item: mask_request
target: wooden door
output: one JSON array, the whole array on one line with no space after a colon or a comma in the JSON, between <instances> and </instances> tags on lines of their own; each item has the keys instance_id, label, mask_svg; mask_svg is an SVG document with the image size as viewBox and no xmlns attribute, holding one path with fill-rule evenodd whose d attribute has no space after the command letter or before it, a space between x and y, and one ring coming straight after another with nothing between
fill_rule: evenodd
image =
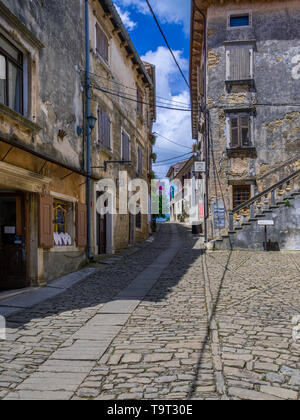
<instances>
[{"instance_id":1,"label":"wooden door","mask_svg":"<svg viewBox=\"0 0 300 420\"><path fill-rule=\"evenodd\" d=\"M25 222L24 197L22 194L0 193L0 290L5 290L22 288L27 286L26 271L26 237Z\"/></svg>"},{"instance_id":2,"label":"wooden door","mask_svg":"<svg viewBox=\"0 0 300 420\"><path fill-rule=\"evenodd\" d=\"M97 235L98 249L98 253L99 255L104 254L106 254L107 234L107 215L102 215L98 213L97 214ZM97 199L100 197L101 193L97 192Z\"/></svg>"},{"instance_id":3,"label":"wooden door","mask_svg":"<svg viewBox=\"0 0 300 420\"><path fill-rule=\"evenodd\" d=\"M131 214L129 214L129 245L133 246L134 244L135 239L134 235L135 229L135 216Z\"/></svg>"}]
</instances>

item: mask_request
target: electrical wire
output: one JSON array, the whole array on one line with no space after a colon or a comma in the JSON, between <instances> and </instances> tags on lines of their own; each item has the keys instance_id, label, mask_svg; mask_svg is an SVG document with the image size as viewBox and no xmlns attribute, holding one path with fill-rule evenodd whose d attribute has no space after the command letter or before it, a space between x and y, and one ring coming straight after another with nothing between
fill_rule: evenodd
<instances>
[{"instance_id":1,"label":"electrical wire","mask_svg":"<svg viewBox=\"0 0 300 420\"><path fill-rule=\"evenodd\" d=\"M188 155L193 154L193 152L190 152L182 155L167 159L160 161L152 165L154 166L158 166L158 164L165 163L169 161L173 161L179 158L184 157Z\"/></svg>"},{"instance_id":2,"label":"electrical wire","mask_svg":"<svg viewBox=\"0 0 300 420\"><path fill-rule=\"evenodd\" d=\"M124 93L125 95L134 99L138 102L140 102L136 99L137 97L137 95L135 95L128 93ZM165 106L170 106L172 105L161 101L156 101L156 107L157 105L158 107L157 103L158 104ZM119 94L121 93L118 91L109 90L112 92L116 92L114 93ZM188 111L191 109L189 108L185 109ZM188 104L187 106L189 106Z\"/></svg>"},{"instance_id":3,"label":"electrical wire","mask_svg":"<svg viewBox=\"0 0 300 420\"><path fill-rule=\"evenodd\" d=\"M113 95L127 100L145 105L151 106L153 105L146 102L140 101L139 101L136 99L130 98L128 97L115 92L110 91L94 85L90 85L91 88L94 89L101 91L105 93ZM191 110L189 109L177 108L167 107L169 106L156 105L157 108L179 111L184 112L191 112Z\"/></svg>"},{"instance_id":4,"label":"electrical wire","mask_svg":"<svg viewBox=\"0 0 300 420\"><path fill-rule=\"evenodd\" d=\"M190 89L189 84L178 62L167 40L155 14L148 0L145 0L152 15L157 25L160 32L163 37L166 44L177 66L183 78L189 89Z\"/></svg>"},{"instance_id":5,"label":"electrical wire","mask_svg":"<svg viewBox=\"0 0 300 420\"><path fill-rule=\"evenodd\" d=\"M98 77L116 85L121 86L127 89L129 89L135 91L136 94L138 91L137 89L123 84L110 79L97 73L94 73L90 72L91 75ZM177 104L184 105L188 107L191 105L184 102L179 101L167 98L166 98L156 95L156 98L160 99L166 102L169 102ZM84 72L84 70L80 69L80 71ZM131 95L127 93L127 95L134 96L132 95Z\"/></svg>"},{"instance_id":6,"label":"electrical wire","mask_svg":"<svg viewBox=\"0 0 300 420\"><path fill-rule=\"evenodd\" d=\"M181 144L167 138L160 134L156 132L152 133L155 135L159 135L157 136L161 137L166 140L169 141L169 142L179 146L183 148L192 149L192 148L187 146L181 145Z\"/></svg>"}]
</instances>

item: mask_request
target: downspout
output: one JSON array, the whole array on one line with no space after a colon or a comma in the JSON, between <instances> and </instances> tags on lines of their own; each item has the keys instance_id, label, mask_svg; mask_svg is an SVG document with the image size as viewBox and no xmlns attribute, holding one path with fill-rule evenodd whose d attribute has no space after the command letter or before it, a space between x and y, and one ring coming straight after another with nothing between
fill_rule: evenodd
<instances>
[{"instance_id":1,"label":"downspout","mask_svg":"<svg viewBox=\"0 0 300 420\"><path fill-rule=\"evenodd\" d=\"M208 114L207 105L207 23L206 16L199 8L196 4L195 0L192 1L196 10L202 15L203 19L203 27L204 37L203 46L204 68L203 80L204 88L204 104L203 108L204 118L204 147L206 167L205 172L205 207L204 230L204 240L206 244L208 240L207 218L208 219L209 208L208 204L209 202L208 198L209 186L208 182L209 176L209 153L208 130L208 123L207 118Z\"/></svg>"},{"instance_id":2,"label":"downspout","mask_svg":"<svg viewBox=\"0 0 300 420\"><path fill-rule=\"evenodd\" d=\"M91 161L90 138L90 134L91 132L88 121L88 118L90 114L90 61L89 38L89 4L88 0L85 0L85 25L86 47L86 67L85 72L86 78L85 82L86 100L86 113L85 117L86 119L85 123L86 133L86 170L88 175L91 175ZM92 259L91 244L91 181L90 177L87 177L86 193L87 211L87 256L89 260Z\"/></svg>"}]
</instances>

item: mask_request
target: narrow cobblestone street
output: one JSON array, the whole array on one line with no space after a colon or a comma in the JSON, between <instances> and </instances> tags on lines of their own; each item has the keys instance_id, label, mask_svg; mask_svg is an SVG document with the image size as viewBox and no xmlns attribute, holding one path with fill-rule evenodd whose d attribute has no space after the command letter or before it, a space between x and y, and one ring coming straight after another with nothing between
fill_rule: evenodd
<instances>
[{"instance_id":1,"label":"narrow cobblestone street","mask_svg":"<svg viewBox=\"0 0 300 420\"><path fill-rule=\"evenodd\" d=\"M166 224L161 226L153 241L132 254L110 265L103 265L85 280L65 292L42 303L7 317L7 341L0 341L0 399L268 399L299 399L300 379L300 343L293 340L293 317L300 314L299 278L300 252L269 253L259 252L223 251L203 253L201 239L192 236L190 230L180 225Z\"/></svg>"}]
</instances>

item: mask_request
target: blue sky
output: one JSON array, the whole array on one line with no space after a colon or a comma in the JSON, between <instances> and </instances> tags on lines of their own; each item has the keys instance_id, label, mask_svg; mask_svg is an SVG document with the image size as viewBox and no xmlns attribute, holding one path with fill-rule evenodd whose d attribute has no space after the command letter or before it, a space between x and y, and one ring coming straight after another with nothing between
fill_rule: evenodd
<instances>
[{"instance_id":1,"label":"blue sky","mask_svg":"<svg viewBox=\"0 0 300 420\"><path fill-rule=\"evenodd\" d=\"M157 95L167 99L189 105L189 93L188 88L178 70L150 13L145 0L115 0L114 2L138 52L142 59L156 65L157 77ZM155 148L159 161L172 158L173 160L160 166L156 165L154 169L157 176L164 177L171 164L177 160L184 160L186 157L176 159L177 156L189 153L192 147L190 113L170 110L164 110L157 108L157 122L154 127L154 131L179 144L178 146L158 136ZM161 25L170 45L188 81L189 37L190 11L190 0L150 0L151 5ZM170 102L172 107L181 107L182 105Z\"/></svg>"}]
</instances>

